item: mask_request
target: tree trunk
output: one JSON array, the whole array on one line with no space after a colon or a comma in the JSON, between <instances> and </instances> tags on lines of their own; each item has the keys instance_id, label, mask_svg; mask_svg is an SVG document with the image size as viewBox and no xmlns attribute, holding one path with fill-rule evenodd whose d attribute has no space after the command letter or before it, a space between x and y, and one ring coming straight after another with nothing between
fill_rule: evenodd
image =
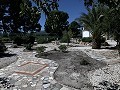
<instances>
[{"instance_id":1,"label":"tree trunk","mask_svg":"<svg viewBox=\"0 0 120 90\"><path fill-rule=\"evenodd\" d=\"M119 58L120 56L120 40L118 40L117 45L118 52L119 54Z\"/></svg>"},{"instance_id":2,"label":"tree trunk","mask_svg":"<svg viewBox=\"0 0 120 90\"><path fill-rule=\"evenodd\" d=\"M92 44L92 49L100 49L101 47L101 43L100 39L93 39Z\"/></svg>"}]
</instances>

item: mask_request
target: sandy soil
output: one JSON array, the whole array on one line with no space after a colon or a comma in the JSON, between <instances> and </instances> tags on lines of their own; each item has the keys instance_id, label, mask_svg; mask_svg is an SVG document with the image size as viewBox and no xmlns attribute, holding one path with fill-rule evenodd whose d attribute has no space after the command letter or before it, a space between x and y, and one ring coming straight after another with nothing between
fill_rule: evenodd
<instances>
[{"instance_id":1,"label":"sandy soil","mask_svg":"<svg viewBox=\"0 0 120 90\"><path fill-rule=\"evenodd\" d=\"M103 67L106 66L106 63L101 61L98 61L89 57L84 53L81 51L70 51L67 53L65 53L57 51L50 51L46 54L48 55L43 56L39 56L39 57L49 59L56 61L59 65L59 67L54 74L55 79L60 83L65 85L73 87L78 89L86 87L92 90L93 90L90 82L87 75L89 72L90 71L98 69ZM82 63L84 60L88 62L87 63L86 65Z\"/></svg>"}]
</instances>

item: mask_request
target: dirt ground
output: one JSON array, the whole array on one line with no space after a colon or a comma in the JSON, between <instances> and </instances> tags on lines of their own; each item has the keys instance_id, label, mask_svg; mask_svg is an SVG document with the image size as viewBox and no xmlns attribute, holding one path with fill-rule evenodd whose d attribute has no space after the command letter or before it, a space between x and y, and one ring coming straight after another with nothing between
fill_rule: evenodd
<instances>
[{"instance_id":1,"label":"dirt ground","mask_svg":"<svg viewBox=\"0 0 120 90\"><path fill-rule=\"evenodd\" d=\"M55 73L54 74L54 78L60 83L68 86L73 87L77 89L83 88L85 87L90 89L88 90L93 90L90 82L89 81L87 74L88 74L90 70L91 71L106 66L106 63L104 62L98 61L89 57L84 53L81 51L70 51L66 53L65 53L58 51L50 51L44 56L39 56L39 57L47 59L50 59L56 61L59 65L59 66Z\"/></svg>"},{"instance_id":2,"label":"dirt ground","mask_svg":"<svg viewBox=\"0 0 120 90\"><path fill-rule=\"evenodd\" d=\"M0 56L0 69L5 67L11 64L12 64L12 63L17 61L17 57L16 54L13 54L5 53L1 55Z\"/></svg>"}]
</instances>

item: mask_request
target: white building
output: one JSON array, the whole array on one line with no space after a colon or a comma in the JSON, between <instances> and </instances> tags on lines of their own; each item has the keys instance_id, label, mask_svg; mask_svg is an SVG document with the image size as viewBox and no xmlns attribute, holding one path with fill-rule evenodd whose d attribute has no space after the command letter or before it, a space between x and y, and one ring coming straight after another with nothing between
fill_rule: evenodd
<instances>
[{"instance_id":1,"label":"white building","mask_svg":"<svg viewBox=\"0 0 120 90\"><path fill-rule=\"evenodd\" d=\"M91 37L90 31L84 29L84 26L82 29L82 38L87 37Z\"/></svg>"}]
</instances>

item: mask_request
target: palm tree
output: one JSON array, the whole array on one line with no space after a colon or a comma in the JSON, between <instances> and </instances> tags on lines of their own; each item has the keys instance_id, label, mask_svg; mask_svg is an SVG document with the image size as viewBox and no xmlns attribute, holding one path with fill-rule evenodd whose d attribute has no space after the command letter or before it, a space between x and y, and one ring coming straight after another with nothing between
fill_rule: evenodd
<instances>
[{"instance_id":1,"label":"palm tree","mask_svg":"<svg viewBox=\"0 0 120 90\"><path fill-rule=\"evenodd\" d=\"M79 21L83 23L84 27L86 27L89 31L90 29L90 31L92 35L93 40L92 43L92 48L95 49L99 49L101 46L101 34L102 36L104 29L103 31L104 27L104 26L103 22L105 17L105 12L107 9L108 8L102 5L96 5L95 7L95 5L91 8L93 9L87 8L88 12L87 14L83 13L82 14L80 18L79 17Z\"/></svg>"}]
</instances>

